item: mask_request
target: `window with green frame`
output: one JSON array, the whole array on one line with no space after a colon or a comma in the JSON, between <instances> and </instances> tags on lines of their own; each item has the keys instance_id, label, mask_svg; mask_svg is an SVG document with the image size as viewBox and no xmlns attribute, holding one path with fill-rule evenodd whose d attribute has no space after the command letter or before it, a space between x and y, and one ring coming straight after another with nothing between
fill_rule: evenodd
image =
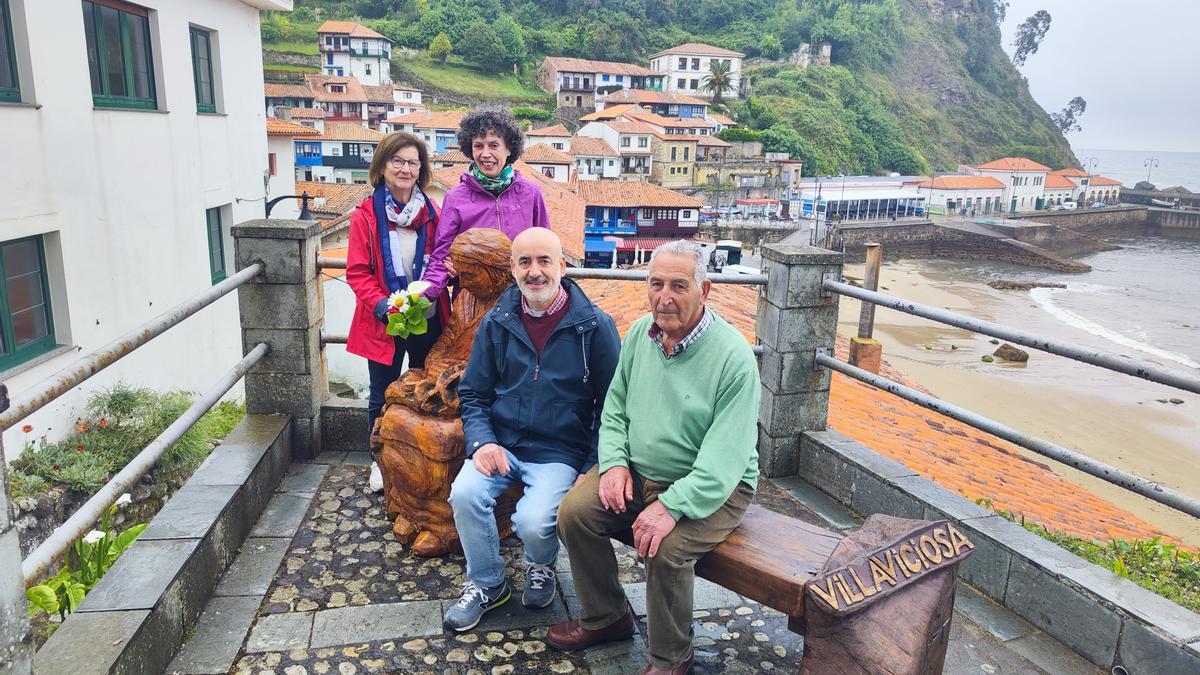
<instances>
[{"instance_id":1,"label":"window with green frame","mask_svg":"<svg viewBox=\"0 0 1200 675\"><path fill-rule=\"evenodd\" d=\"M215 89L213 74L211 42L211 32L194 27L190 27L190 38L197 109L200 113L216 113Z\"/></svg>"},{"instance_id":2,"label":"window with green frame","mask_svg":"<svg viewBox=\"0 0 1200 675\"><path fill-rule=\"evenodd\" d=\"M43 241L40 235L0 243L0 307L0 372L52 350L55 346Z\"/></svg>"},{"instance_id":3,"label":"window with green frame","mask_svg":"<svg viewBox=\"0 0 1200 675\"><path fill-rule=\"evenodd\" d=\"M0 0L0 101L19 102L21 98L13 38L11 16L9 5L9 0Z\"/></svg>"},{"instance_id":4,"label":"window with green frame","mask_svg":"<svg viewBox=\"0 0 1200 675\"><path fill-rule=\"evenodd\" d=\"M206 209L206 225L209 253L211 280L214 285L226 278L225 247L220 207Z\"/></svg>"},{"instance_id":5,"label":"window with green frame","mask_svg":"<svg viewBox=\"0 0 1200 675\"><path fill-rule=\"evenodd\" d=\"M88 61L94 106L151 109L157 108L148 15L145 9L116 0L83 0L82 5Z\"/></svg>"}]
</instances>

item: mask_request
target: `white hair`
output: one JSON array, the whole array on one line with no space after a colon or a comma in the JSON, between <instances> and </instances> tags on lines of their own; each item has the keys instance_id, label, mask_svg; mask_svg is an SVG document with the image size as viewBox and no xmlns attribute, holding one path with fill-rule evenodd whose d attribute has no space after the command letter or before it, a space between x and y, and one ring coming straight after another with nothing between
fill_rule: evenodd
<instances>
[{"instance_id":1,"label":"white hair","mask_svg":"<svg viewBox=\"0 0 1200 675\"><path fill-rule=\"evenodd\" d=\"M662 253L692 258L694 265L693 275L696 286L700 287L706 277L706 264L703 249L697 244L689 240L675 240L659 246L652 253L649 264L651 269L656 258Z\"/></svg>"}]
</instances>

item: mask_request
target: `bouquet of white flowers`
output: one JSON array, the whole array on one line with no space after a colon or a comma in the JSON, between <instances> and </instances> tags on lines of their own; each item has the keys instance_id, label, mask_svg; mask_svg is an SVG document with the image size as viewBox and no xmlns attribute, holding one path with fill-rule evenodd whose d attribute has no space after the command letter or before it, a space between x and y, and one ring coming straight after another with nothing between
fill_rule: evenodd
<instances>
[{"instance_id":1,"label":"bouquet of white flowers","mask_svg":"<svg viewBox=\"0 0 1200 675\"><path fill-rule=\"evenodd\" d=\"M431 285L424 281L413 281L406 289L394 292L388 297L387 324L386 331L388 335L406 338L412 335L421 335L426 333L428 329L427 311L432 307L432 302L421 294Z\"/></svg>"}]
</instances>

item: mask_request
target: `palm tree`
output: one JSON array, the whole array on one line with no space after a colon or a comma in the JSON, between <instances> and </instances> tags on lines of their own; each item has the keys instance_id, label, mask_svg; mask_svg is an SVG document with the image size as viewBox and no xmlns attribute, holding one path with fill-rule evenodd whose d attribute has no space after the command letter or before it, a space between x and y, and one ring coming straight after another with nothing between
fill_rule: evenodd
<instances>
[{"instance_id":1,"label":"palm tree","mask_svg":"<svg viewBox=\"0 0 1200 675\"><path fill-rule=\"evenodd\" d=\"M730 61L713 59L710 63L710 72L703 78L700 89L712 94L714 104L719 104L723 102L723 95L727 92L734 91L733 78Z\"/></svg>"}]
</instances>

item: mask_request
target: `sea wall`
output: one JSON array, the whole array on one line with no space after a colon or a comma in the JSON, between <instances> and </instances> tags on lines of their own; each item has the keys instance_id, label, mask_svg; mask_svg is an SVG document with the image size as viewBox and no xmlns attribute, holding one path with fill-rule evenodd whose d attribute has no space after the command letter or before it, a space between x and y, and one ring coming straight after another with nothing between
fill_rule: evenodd
<instances>
[{"instance_id":1,"label":"sea wall","mask_svg":"<svg viewBox=\"0 0 1200 675\"><path fill-rule=\"evenodd\" d=\"M1027 213L1009 214L1006 218L1030 221L1051 225L1080 234L1098 238L1121 236L1136 236L1148 234L1149 225L1148 208L1139 206L1116 206L1099 209L1080 209L1073 211L1042 211ZM996 226L998 230L1004 226Z\"/></svg>"},{"instance_id":2,"label":"sea wall","mask_svg":"<svg viewBox=\"0 0 1200 675\"><path fill-rule=\"evenodd\" d=\"M1167 236L1194 239L1200 239L1200 211L1151 208L1147 210L1149 226L1152 232Z\"/></svg>"},{"instance_id":3,"label":"sea wall","mask_svg":"<svg viewBox=\"0 0 1200 675\"><path fill-rule=\"evenodd\" d=\"M958 258L995 260L1059 271L1077 272L1089 270L1088 266L1068 260L1034 245L1009 239L939 226L931 222L899 225L881 225L877 227L850 227L839 230L848 259L860 260L864 257L865 243L882 243L886 255L905 256Z\"/></svg>"}]
</instances>

